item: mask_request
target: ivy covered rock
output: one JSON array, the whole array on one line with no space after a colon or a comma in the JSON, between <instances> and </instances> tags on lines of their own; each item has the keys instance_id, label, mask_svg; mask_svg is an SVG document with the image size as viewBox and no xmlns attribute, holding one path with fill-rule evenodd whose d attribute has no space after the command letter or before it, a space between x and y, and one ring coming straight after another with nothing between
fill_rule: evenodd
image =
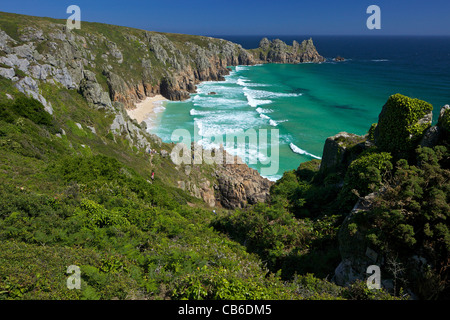
<instances>
[{"instance_id":1,"label":"ivy covered rock","mask_svg":"<svg viewBox=\"0 0 450 320\"><path fill-rule=\"evenodd\" d=\"M379 120L374 132L375 145L383 151L391 152L395 154L408 152L414 149L417 145L425 131L431 126L432 118L432 105L422 100L410 98L400 94L395 94L390 97L384 106L379 116Z\"/></svg>"}]
</instances>

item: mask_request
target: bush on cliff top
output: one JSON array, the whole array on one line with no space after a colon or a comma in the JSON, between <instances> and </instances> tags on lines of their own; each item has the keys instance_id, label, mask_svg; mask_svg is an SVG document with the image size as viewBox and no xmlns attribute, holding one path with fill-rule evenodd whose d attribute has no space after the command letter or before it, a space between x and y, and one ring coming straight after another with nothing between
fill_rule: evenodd
<instances>
[{"instance_id":1,"label":"bush on cliff top","mask_svg":"<svg viewBox=\"0 0 450 320\"><path fill-rule=\"evenodd\" d=\"M407 97L400 94L395 94L390 97L384 106L378 124L375 129L375 138L376 144L381 150L394 153L408 152L413 149L425 130L430 126L430 122L419 123L420 118L421 119L433 109L432 105L424 101Z\"/></svg>"}]
</instances>

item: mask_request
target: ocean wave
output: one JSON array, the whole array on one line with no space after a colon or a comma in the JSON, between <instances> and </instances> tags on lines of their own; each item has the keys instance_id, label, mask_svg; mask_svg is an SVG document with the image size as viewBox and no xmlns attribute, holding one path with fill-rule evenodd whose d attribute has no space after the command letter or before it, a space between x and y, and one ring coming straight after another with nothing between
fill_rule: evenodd
<instances>
[{"instance_id":1,"label":"ocean wave","mask_svg":"<svg viewBox=\"0 0 450 320\"><path fill-rule=\"evenodd\" d=\"M246 92L254 98L258 99L265 98L269 98L290 97L297 97L302 96L302 93L290 93L276 92L265 90L261 90L251 89L246 86L245 88L244 86L244 91Z\"/></svg>"},{"instance_id":2,"label":"ocean wave","mask_svg":"<svg viewBox=\"0 0 450 320\"><path fill-rule=\"evenodd\" d=\"M261 108L257 108L256 110L259 114L261 119L269 120L269 124L272 126L276 127L280 123L288 121L289 120L282 120L276 121L271 118L264 113L268 111L271 112L274 110L268 109L265 110Z\"/></svg>"},{"instance_id":3,"label":"ocean wave","mask_svg":"<svg viewBox=\"0 0 450 320\"><path fill-rule=\"evenodd\" d=\"M192 116L201 115L207 115L211 113L207 111L200 111L195 109L191 109L190 111L190 115Z\"/></svg>"},{"instance_id":4,"label":"ocean wave","mask_svg":"<svg viewBox=\"0 0 450 320\"><path fill-rule=\"evenodd\" d=\"M233 156L238 156L239 158L247 163L253 164L257 164L259 160L262 163L267 162L268 158L264 153L258 151L259 149L257 145L248 145L247 143L239 144L229 144L224 141L213 141L212 137L207 137L201 136L203 137L195 142L203 147L202 148L207 150L216 149L223 147L225 151L229 154Z\"/></svg>"},{"instance_id":5,"label":"ocean wave","mask_svg":"<svg viewBox=\"0 0 450 320\"><path fill-rule=\"evenodd\" d=\"M299 147L292 143L289 144L291 145L289 145L292 151L295 153L303 155L307 155L317 159L321 159L321 157L316 156L300 148Z\"/></svg>"},{"instance_id":6,"label":"ocean wave","mask_svg":"<svg viewBox=\"0 0 450 320\"><path fill-rule=\"evenodd\" d=\"M246 96L248 103L251 107L257 107L260 105L268 104L272 103L272 101L267 99L258 99L251 94L251 90L245 87L244 88L244 95Z\"/></svg>"},{"instance_id":7,"label":"ocean wave","mask_svg":"<svg viewBox=\"0 0 450 320\"><path fill-rule=\"evenodd\" d=\"M271 113L274 111L271 109L264 109L260 107L259 107L255 109L257 110L256 111L259 113Z\"/></svg>"},{"instance_id":8,"label":"ocean wave","mask_svg":"<svg viewBox=\"0 0 450 320\"><path fill-rule=\"evenodd\" d=\"M193 101L194 106L203 108L214 107L216 108L222 106L227 106L225 107L234 106L241 106L245 105L245 101L240 100L242 99L228 98L221 98L213 97L215 98L207 97L196 96L194 100Z\"/></svg>"},{"instance_id":9,"label":"ocean wave","mask_svg":"<svg viewBox=\"0 0 450 320\"><path fill-rule=\"evenodd\" d=\"M195 123L199 130L197 134L208 137L227 134L233 134L242 130L246 130L252 128L257 128L264 124L267 120L257 117L253 111L228 112L228 110L200 112L196 111L192 111Z\"/></svg>"},{"instance_id":10,"label":"ocean wave","mask_svg":"<svg viewBox=\"0 0 450 320\"><path fill-rule=\"evenodd\" d=\"M243 87L268 87L271 85L267 84L259 83L254 83L250 82L251 80L240 77L235 83Z\"/></svg>"},{"instance_id":11,"label":"ocean wave","mask_svg":"<svg viewBox=\"0 0 450 320\"><path fill-rule=\"evenodd\" d=\"M242 86L246 86L246 82L250 81L251 80L240 78L235 82L239 85Z\"/></svg>"},{"instance_id":12,"label":"ocean wave","mask_svg":"<svg viewBox=\"0 0 450 320\"><path fill-rule=\"evenodd\" d=\"M273 182L275 182L283 177L281 176L283 175L274 175L272 176L262 176L262 177L267 179Z\"/></svg>"},{"instance_id":13,"label":"ocean wave","mask_svg":"<svg viewBox=\"0 0 450 320\"><path fill-rule=\"evenodd\" d=\"M248 143L238 144L224 144L224 148L230 155L237 156L248 164L257 164L259 160L259 162L266 162L269 160L267 156L263 153L257 150L261 150L261 146L255 145L249 145Z\"/></svg>"},{"instance_id":14,"label":"ocean wave","mask_svg":"<svg viewBox=\"0 0 450 320\"><path fill-rule=\"evenodd\" d=\"M154 107L153 112L156 113L160 113L164 111L165 110L167 109L163 106L161 105L157 105L159 106Z\"/></svg>"},{"instance_id":15,"label":"ocean wave","mask_svg":"<svg viewBox=\"0 0 450 320\"><path fill-rule=\"evenodd\" d=\"M276 120L271 119L269 122L270 125L276 127L274 126L278 126L279 123L287 122L289 120L280 120L274 121Z\"/></svg>"},{"instance_id":16,"label":"ocean wave","mask_svg":"<svg viewBox=\"0 0 450 320\"><path fill-rule=\"evenodd\" d=\"M213 91L217 92L220 91L227 91L235 89L231 86L223 85L231 82L225 81L227 82L214 83L210 83L203 85L201 84L197 86L197 93L206 94L207 94Z\"/></svg>"},{"instance_id":17,"label":"ocean wave","mask_svg":"<svg viewBox=\"0 0 450 320\"><path fill-rule=\"evenodd\" d=\"M277 122L272 119L270 119L269 122L270 125L275 127L279 124Z\"/></svg>"},{"instance_id":18,"label":"ocean wave","mask_svg":"<svg viewBox=\"0 0 450 320\"><path fill-rule=\"evenodd\" d=\"M251 68L247 66L236 66L235 71L238 72L248 70Z\"/></svg>"}]
</instances>

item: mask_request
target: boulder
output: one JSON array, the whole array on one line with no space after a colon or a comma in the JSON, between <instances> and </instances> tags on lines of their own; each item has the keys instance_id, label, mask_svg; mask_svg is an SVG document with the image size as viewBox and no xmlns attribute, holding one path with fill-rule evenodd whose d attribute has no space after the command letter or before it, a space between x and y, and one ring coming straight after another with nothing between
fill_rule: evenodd
<instances>
[{"instance_id":1,"label":"boulder","mask_svg":"<svg viewBox=\"0 0 450 320\"><path fill-rule=\"evenodd\" d=\"M249 167L238 157L234 157L234 163L230 164L225 161L227 154L222 148L224 158L223 164L218 166L217 170L215 172L218 182L218 199L223 206L230 209L241 208L261 202L265 202L269 199L270 193L270 187L275 183L262 177L257 171Z\"/></svg>"},{"instance_id":2,"label":"boulder","mask_svg":"<svg viewBox=\"0 0 450 320\"><path fill-rule=\"evenodd\" d=\"M333 59L333 61L340 62L342 62L346 60L346 59L340 56L337 56L337 57Z\"/></svg>"},{"instance_id":3,"label":"boulder","mask_svg":"<svg viewBox=\"0 0 450 320\"><path fill-rule=\"evenodd\" d=\"M265 51L269 49L271 45L271 43L268 38L264 37L263 40L262 38L259 44L259 48L260 48Z\"/></svg>"},{"instance_id":4,"label":"boulder","mask_svg":"<svg viewBox=\"0 0 450 320\"><path fill-rule=\"evenodd\" d=\"M96 109L100 109L104 108L108 109L112 109L112 103L109 96L107 92L104 92L102 88L96 79L95 73L86 69L84 72L84 78L81 82L79 88L80 93L84 96L89 104Z\"/></svg>"},{"instance_id":5,"label":"boulder","mask_svg":"<svg viewBox=\"0 0 450 320\"><path fill-rule=\"evenodd\" d=\"M361 211L369 211L372 207L372 202L376 195L374 192L365 197L360 199L354 207L349 215L345 219L340 228L338 233L339 249L342 260L335 270L333 281L340 286L347 286L357 280L365 280L367 277L366 270L371 265L380 265L382 261L382 256L380 255L370 247L368 241L361 232L350 230L349 225L354 222L354 216ZM364 226L358 225L358 228L363 228Z\"/></svg>"},{"instance_id":6,"label":"boulder","mask_svg":"<svg viewBox=\"0 0 450 320\"><path fill-rule=\"evenodd\" d=\"M347 167L356 157L359 154L366 148L370 147L370 142L366 141L366 136L361 136L345 132L341 132L334 136L327 138L324 145L323 154L319 172L331 172L338 171Z\"/></svg>"},{"instance_id":7,"label":"boulder","mask_svg":"<svg viewBox=\"0 0 450 320\"><path fill-rule=\"evenodd\" d=\"M439 126L433 126L426 130L419 144L422 147L427 147L432 148L437 145L440 139L442 128L441 130Z\"/></svg>"},{"instance_id":8,"label":"boulder","mask_svg":"<svg viewBox=\"0 0 450 320\"><path fill-rule=\"evenodd\" d=\"M4 77L5 78L10 80L15 76L15 72L14 68L1 68L0 66L0 76Z\"/></svg>"},{"instance_id":9,"label":"boulder","mask_svg":"<svg viewBox=\"0 0 450 320\"><path fill-rule=\"evenodd\" d=\"M23 72L27 72L30 64L30 62L26 59L19 58L16 54L8 54L8 55L1 57L0 58L0 63L10 67L15 67L22 71Z\"/></svg>"},{"instance_id":10,"label":"boulder","mask_svg":"<svg viewBox=\"0 0 450 320\"><path fill-rule=\"evenodd\" d=\"M17 42L13 39L4 31L0 29L0 50L1 50L7 53L11 53L11 47L13 47L9 44L15 45Z\"/></svg>"},{"instance_id":11,"label":"boulder","mask_svg":"<svg viewBox=\"0 0 450 320\"><path fill-rule=\"evenodd\" d=\"M25 42L32 41L44 41L45 39L44 35L42 30L34 28L35 27L26 27L21 31L20 40Z\"/></svg>"}]
</instances>

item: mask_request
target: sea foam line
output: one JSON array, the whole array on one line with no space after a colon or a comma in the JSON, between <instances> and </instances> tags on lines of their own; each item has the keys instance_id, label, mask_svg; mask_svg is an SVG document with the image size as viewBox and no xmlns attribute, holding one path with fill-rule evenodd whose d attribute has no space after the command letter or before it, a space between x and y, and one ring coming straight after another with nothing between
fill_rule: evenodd
<instances>
[{"instance_id":1,"label":"sea foam line","mask_svg":"<svg viewBox=\"0 0 450 320\"><path fill-rule=\"evenodd\" d=\"M299 147L292 143L289 144L291 145L289 145L292 151L295 153L303 155L307 155L317 159L321 159L321 157L316 156L300 148Z\"/></svg>"}]
</instances>

